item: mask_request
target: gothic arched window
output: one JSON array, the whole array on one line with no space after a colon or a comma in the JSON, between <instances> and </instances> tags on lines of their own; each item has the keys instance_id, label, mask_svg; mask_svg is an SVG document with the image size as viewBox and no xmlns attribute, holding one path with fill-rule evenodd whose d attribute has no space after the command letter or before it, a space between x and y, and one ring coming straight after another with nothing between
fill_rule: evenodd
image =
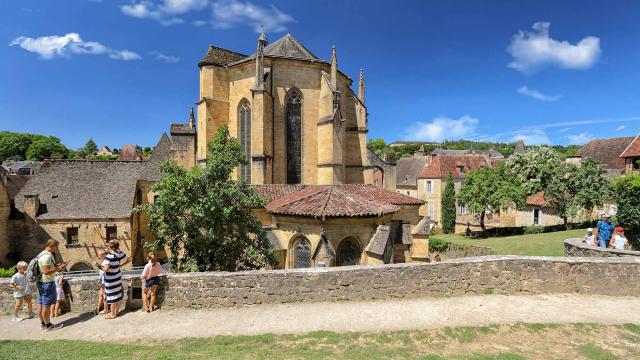
<instances>
[{"instance_id":1,"label":"gothic arched window","mask_svg":"<svg viewBox=\"0 0 640 360\"><path fill-rule=\"evenodd\" d=\"M240 143L242 151L246 156L248 163L240 166L239 169L239 177L251 183L251 107L249 101L243 98L238 107L238 139Z\"/></svg>"},{"instance_id":2,"label":"gothic arched window","mask_svg":"<svg viewBox=\"0 0 640 360\"><path fill-rule=\"evenodd\" d=\"M337 252L337 257L336 266L341 266L358 265L361 255L361 251L360 247L355 239L348 237L341 241L338 247Z\"/></svg>"},{"instance_id":3,"label":"gothic arched window","mask_svg":"<svg viewBox=\"0 0 640 360\"><path fill-rule=\"evenodd\" d=\"M293 244L291 248L292 254L292 259L291 263L293 268L307 268L311 266L311 245L309 241L305 237L301 236L294 240Z\"/></svg>"},{"instance_id":4,"label":"gothic arched window","mask_svg":"<svg viewBox=\"0 0 640 360\"><path fill-rule=\"evenodd\" d=\"M301 160L302 132L301 110L302 106L302 95L300 91L296 89L291 89L286 97L286 107L285 111L286 129L286 155L287 169L286 184L298 184L302 182L301 175L301 168L302 164Z\"/></svg>"}]
</instances>

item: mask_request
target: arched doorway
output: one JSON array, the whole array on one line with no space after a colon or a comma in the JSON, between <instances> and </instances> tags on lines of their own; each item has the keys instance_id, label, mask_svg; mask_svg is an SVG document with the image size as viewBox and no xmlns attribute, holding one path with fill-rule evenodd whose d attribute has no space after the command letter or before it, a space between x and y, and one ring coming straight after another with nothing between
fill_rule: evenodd
<instances>
[{"instance_id":1,"label":"arched doorway","mask_svg":"<svg viewBox=\"0 0 640 360\"><path fill-rule=\"evenodd\" d=\"M311 267L311 245L308 239L303 236L298 236L293 242L291 248L291 268L306 268Z\"/></svg>"},{"instance_id":2,"label":"arched doorway","mask_svg":"<svg viewBox=\"0 0 640 360\"><path fill-rule=\"evenodd\" d=\"M358 243L356 240L350 237L347 237L341 241L338 247L337 252L336 266L343 266L356 265L359 263L362 252Z\"/></svg>"},{"instance_id":3,"label":"arched doorway","mask_svg":"<svg viewBox=\"0 0 640 360\"><path fill-rule=\"evenodd\" d=\"M88 263L84 261L78 261L69 268L69 271L90 271L95 269Z\"/></svg>"}]
</instances>

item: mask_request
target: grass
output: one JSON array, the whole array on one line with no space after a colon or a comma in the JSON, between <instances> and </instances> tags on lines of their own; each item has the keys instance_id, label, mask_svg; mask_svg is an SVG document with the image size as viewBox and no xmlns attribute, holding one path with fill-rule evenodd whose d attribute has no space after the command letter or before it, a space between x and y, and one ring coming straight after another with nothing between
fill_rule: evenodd
<instances>
[{"instance_id":1,"label":"grass","mask_svg":"<svg viewBox=\"0 0 640 360\"><path fill-rule=\"evenodd\" d=\"M44 350L48 360L65 359L272 359L361 359L365 360L388 359L475 360L520 360L532 358L572 359L576 358L594 360L637 358L640 353L640 344L632 339L624 341L624 335L633 335L639 325L630 324L615 326L584 324L516 324L479 327L448 327L440 329L368 333L349 332L343 333L320 331L299 335L222 336L211 338L197 338L169 341L151 340L145 343L102 343L64 340L46 341L0 341L0 358L41 358Z\"/></svg>"},{"instance_id":2,"label":"grass","mask_svg":"<svg viewBox=\"0 0 640 360\"><path fill-rule=\"evenodd\" d=\"M492 249L494 255L513 255L536 256L563 256L564 252L564 240L570 238L580 238L584 236L586 230L580 229L573 230L538 234L532 234L515 236L480 239L472 239L459 235L447 234L449 235L432 235L430 239L435 239L441 241L453 242L466 245L488 247Z\"/></svg>"}]
</instances>

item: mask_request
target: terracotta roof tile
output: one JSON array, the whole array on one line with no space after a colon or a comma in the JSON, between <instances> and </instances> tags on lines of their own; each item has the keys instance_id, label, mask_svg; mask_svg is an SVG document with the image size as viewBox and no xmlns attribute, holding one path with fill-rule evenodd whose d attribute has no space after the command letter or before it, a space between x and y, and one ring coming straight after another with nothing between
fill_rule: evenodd
<instances>
[{"instance_id":1,"label":"terracotta roof tile","mask_svg":"<svg viewBox=\"0 0 640 360\"><path fill-rule=\"evenodd\" d=\"M621 158L632 157L636 157L640 156L640 134L633 139L633 140L627 147L620 156Z\"/></svg>"},{"instance_id":2,"label":"terracotta roof tile","mask_svg":"<svg viewBox=\"0 0 640 360\"><path fill-rule=\"evenodd\" d=\"M546 200L544 196L544 191L543 193L542 191L535 194L531 195L527 197L526 202L527 205L538 206L546 206L548 205L548 201Z\"/></svg>"},{"instance_id":3,"label":"terracotta roof tile","mask_svg":"<svg viewBox=\"0 0 640 360\"><path fill-rule=\"evenodd\" d=\"M606 169L624 170L625 166L625 162L621 155L634 139L633 137L620 137L622 138L617 138L593 140L588 143L577 152L576 155L583 158L589 158L599 163Z\"/></svg>"},{"instance_id":4,"label":"terracotta roof tile","mask_svg":"<svg viewBox=\"0 0 640 360\"><path fill-rule=\"evenodd\" d=\"M494 162L488 157L484 155L436 155L430 164L426 166L420 174L418 178L446 178L450 171L455 179L462 179L464 175L460 173L460 166L463 166L464 172L472 171L482 166L493 166Z\"/></svg>"}]
</instances>

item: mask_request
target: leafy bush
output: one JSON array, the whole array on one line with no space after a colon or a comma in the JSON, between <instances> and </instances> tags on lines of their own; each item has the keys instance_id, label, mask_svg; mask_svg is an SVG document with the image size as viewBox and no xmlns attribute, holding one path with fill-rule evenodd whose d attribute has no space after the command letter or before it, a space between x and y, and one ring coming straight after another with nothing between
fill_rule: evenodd
<instances>
[{"instance_id":1,"label":"leafy bush","mask_svg":"<svg viewBox=\"0 0 640 360\"><path fill-rule=\"evenodd\" d=\"M451 172L449 172L446 183L445 187L441 195L441 224L443 231L447 234L451 234L455 232L456 212L456 201L455 186L453 176Z\"/></svg>"},{"instance_id":2,"label":"leafy bush","mask_svg":"<svg viewBox=\"0 0 640 360\"><path fill-rule=\"evenodd\" d=\"M440 238L435 237L433 238L429 238L429 251L432 252L442 252L447 251L451 243L444 240Z\"/></svg>"},{"instance_id":3,"label":"leafy bush","mask_svg":"<svg viewBox=\"0 0 640 360\"><path fill-rule=\"evenodd\" d=\"M10 268L6 269L0 268L0 278L7 278L12 277L15 272L16 272L15 268Z\"/></svg>"},{"instance_id":4,"label":"leafy bush","mask_svg":"<svg viewBox=\"0 0 640 360\"><path fill-rule=\"evenodd\" d=\"M526 228L525 226L524 233L527 234L539 234L544 232L545 230L546 229L542 226L527 226Z\"/></svg>"},{"instance_id":5,"label":"leafy bush","mask_svg":"<svg viewBox=\"0 0 640 360\"><path fill-rule=\"evenodd\" d=\"M640 247L640 175L628 175L617 178L613 183L614 193L614 197L618 206L617 219L620 225L625 228L625 234L629 239L632 244L636 247Z\"/></svg>"}]
</instances>

